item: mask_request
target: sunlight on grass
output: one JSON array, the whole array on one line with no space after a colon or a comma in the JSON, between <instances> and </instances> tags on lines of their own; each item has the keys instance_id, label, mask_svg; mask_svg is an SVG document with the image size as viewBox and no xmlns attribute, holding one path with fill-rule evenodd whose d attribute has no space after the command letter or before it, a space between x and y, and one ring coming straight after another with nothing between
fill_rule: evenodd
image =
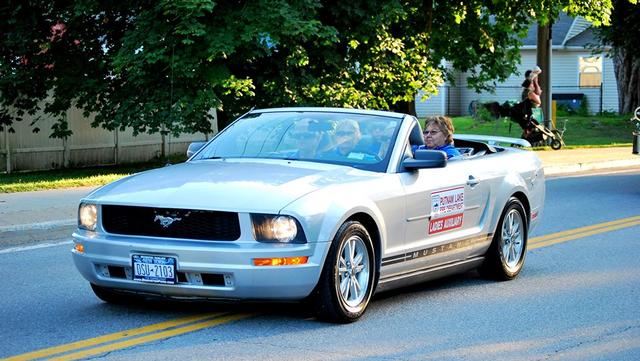
<instances>
[{"instance_id":1,"label":"sunlight on grass","mask_svg":"<svg viewBox=\"0 0 640 361\"><path fill-rule=\"evenodd\" d=\"M62 178L58 179L17 182L5 184L0 184L0 193L21 192L41 190L89 186L100 186L116 180L128 175L128 173L116 173L112 174L108 174L74 178Z\"/></svg>"},{"instance_id":2,"label":"sunlight on grass","mask_svg":"<svg viewBox=\"0 0 640 361\"><path fill-rule=\"evenodd\" d=\"M621 146L627 145L633 141L633 124L629 121L630 115L595 115L591 116L569 116L557 118L557 127L561 128L564 119L568 119L564 139L567 148L578 146L583 147ZM502 136L520 138L522 130L519 125L506 118L502 118L484 122L476 120L469 116L452 118L454 123L456 133L465 134L476 134Z\"/></svg>"}]
</instances>

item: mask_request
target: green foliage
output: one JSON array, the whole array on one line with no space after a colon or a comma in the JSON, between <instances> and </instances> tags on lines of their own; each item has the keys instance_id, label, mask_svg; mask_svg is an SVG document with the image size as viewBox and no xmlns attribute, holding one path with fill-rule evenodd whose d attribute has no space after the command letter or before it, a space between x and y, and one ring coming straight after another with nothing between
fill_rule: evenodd
<instances>
[{"instance_id":1,"label":"green foliage","mask_svg":"<svg viewBox=\"0 0 640 361\"><path fill-rule=\"evenodd\" d=\"M447 61L457 70L469 73L468 84L478 90L493 88L493 82L503 80L516 71L522 37L531 22L552 20L563 9L607 23L611 0L592 2L582 0L542 1L475 0L460 2L440 0L321 1L317 0L266 0L246 1L174 0L111 2L76 0L64 2L6 0L0 6L0 28L5 35L0 42L0 126L6 127L40 111L58 121L51 130L53 137L63 138L71 134L64 114L73 105L95 116L92 125L112 129L132 128L135 133L169 133L210 132L213 109L217 109L221 125L252 107L311 105L359 107L408 111L419 90L432 95L445 79L452 80ZM38 118L32 126L38 130Z\"/></svg>"},{"instance_id":2,"label":"green foliage","mask_svg":"<svg viewBox=\"0 0 640 361\"><path fill-rule=\"evenodd\" d=\"M579 116L586 117L591 115L590 108L589 110L589 105L587 97L584 97L581 102L580 105L577 110L576 114Z\"/></svg>"}]
</instances>

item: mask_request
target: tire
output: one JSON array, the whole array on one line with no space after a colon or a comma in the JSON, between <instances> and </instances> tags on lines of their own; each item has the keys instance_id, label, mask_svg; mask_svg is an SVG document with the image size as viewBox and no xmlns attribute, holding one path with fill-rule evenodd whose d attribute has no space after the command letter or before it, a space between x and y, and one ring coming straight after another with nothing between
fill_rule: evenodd
<instances>
[{"instance_id":1,"label":"tire","mask_svg":"<svg viewBox=\"0 0 640 361\"><path fill-rule=\"evenodd\" d=\"M559 131L554 129L553 131L552 129L553 137L550 145L553 150L557 150L561 149L562 145L562 136Z\"/></svg>"},{"instance_id":2,"label":"tire","mask_svg":"<svg viewBox=\"0 0 640 361\"><path fill-rule=\"evenodd\" d=\"M557 150L561 149L562 145L562 144L559 139L554 138L551 142L550 146L553 150Z\"/></svg>"},{"instance_id":3,"label":"tire","mask_svg":"<svg viewBox=\"0 0 640 361\"><path fill-rule=\"evenodd\" d=\"M480 273L484 276L493 279L504 281L516 278L524 266L526 256L528 229L526 213L522 204L517 198L513 197L508 201L506 206L501 215L492 243L487 252L484 263L479 269Z\"/></svg>"},{"instance_id":4,"label":"tire","mask_svg":"<svg viewBox=\"0 0 640 361\"><path fill-rule=\"evenodd\" d=\"M365 312L374 290L374 283L376 272L374 251L369 233L360 222L350 221L343 224L338 231L333 241L324 265L322 273L314 294L315 308L318 318L331 322L340 323L348 323L353 322L360 318Z\"/></svg>"},{"instance_id":5,"label":"tire","mask_svg":"<svg viewBox=\"0 0 640 361\"><path fill-rule=\"evenodd\" d=\"M96 285L91 282L91 287L95 295L101 300L108 303L117 304L126 304L135 303L135 297L122 293L120 293L111 289Z\"/></svg>"}]
</instances>

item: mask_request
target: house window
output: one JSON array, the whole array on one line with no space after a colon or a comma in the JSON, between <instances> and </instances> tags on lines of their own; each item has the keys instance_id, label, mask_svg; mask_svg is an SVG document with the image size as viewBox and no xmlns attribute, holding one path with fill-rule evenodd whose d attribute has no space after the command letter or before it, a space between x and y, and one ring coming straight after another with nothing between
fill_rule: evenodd
<instances>
[{"instance_id":1,"label":"house window","mask_svg":"<svg viewBox=\"0 0 640 361\"><path fill-rule=\"evenodd\" d=\"M598 56L593 57L579 57L579 87L599 87L602 82L602 57Z\"/></svg>"}]
</instances>

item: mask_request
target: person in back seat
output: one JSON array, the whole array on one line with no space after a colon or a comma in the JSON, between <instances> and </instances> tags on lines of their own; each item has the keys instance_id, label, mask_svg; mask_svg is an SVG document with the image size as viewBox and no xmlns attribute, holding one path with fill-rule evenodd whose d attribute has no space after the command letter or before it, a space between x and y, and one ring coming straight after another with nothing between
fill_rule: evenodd
<instances>
[{"instance_id":1,"label":"person in back seat","mask_svg":"<svg viewBox=\"0 0 640 361\"><path fill-rule=\"evenodd\" d=\"M445 116L432 116L426 118L425 127L423 134L425 145L416 146L412 146L412 150L423 149L440 150L445 152L448 158L461 155L459 151L453 146L453 136L454 128L451 119Z\"/></svg>"}]
</instances>

